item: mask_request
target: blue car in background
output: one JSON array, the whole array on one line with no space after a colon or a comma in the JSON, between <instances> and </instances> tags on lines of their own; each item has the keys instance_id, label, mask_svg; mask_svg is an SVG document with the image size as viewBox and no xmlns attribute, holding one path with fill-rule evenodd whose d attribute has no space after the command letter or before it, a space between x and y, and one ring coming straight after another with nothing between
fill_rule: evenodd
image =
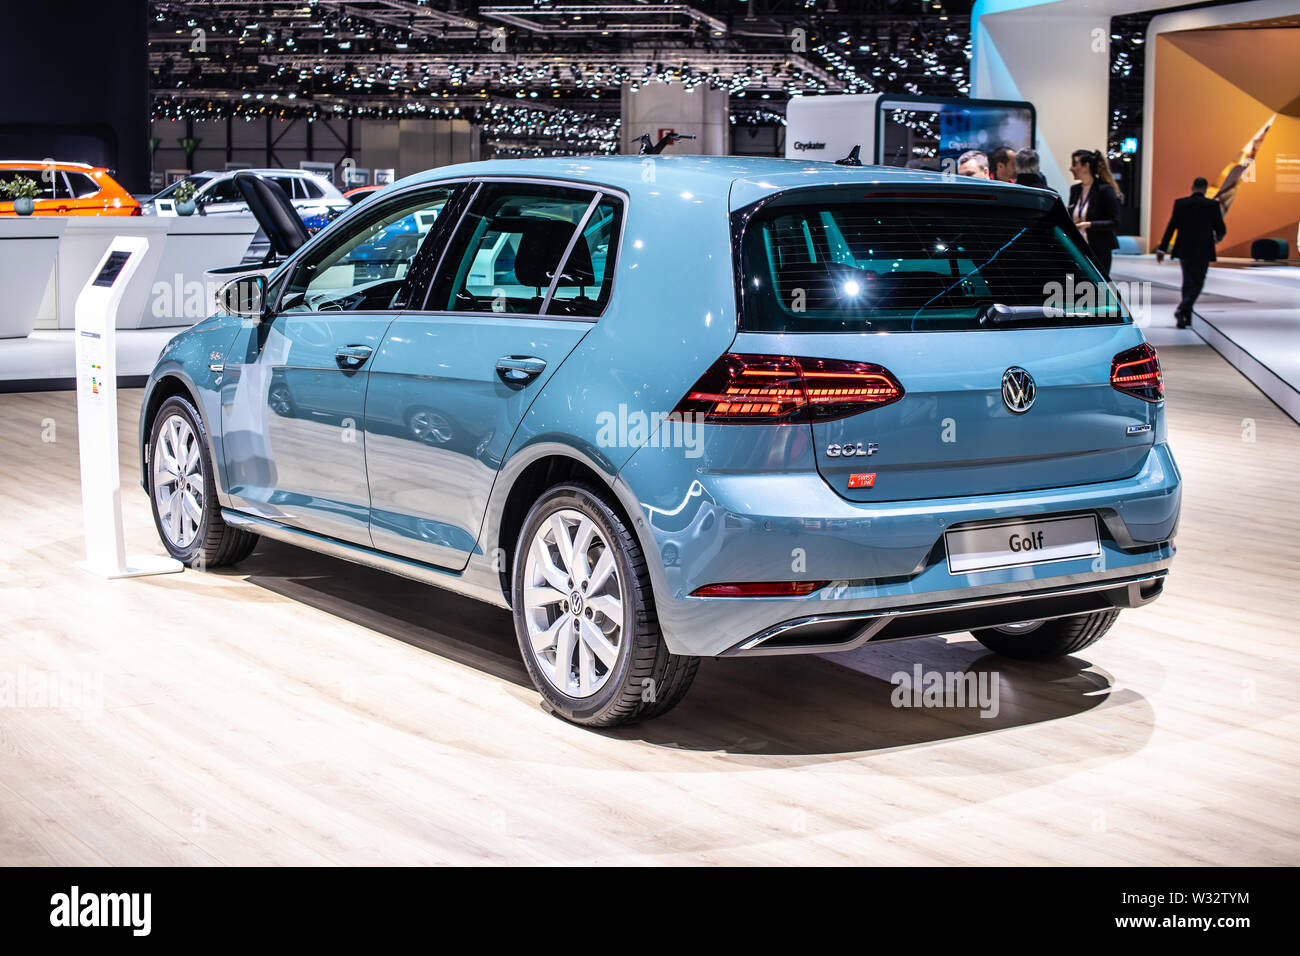
<instances>
[{"instance_id":1,"label":"blue car in background","mask_svg":"<svg viewBox=\"0 0 1300 956\"><path fill-rule=\"evenodd\" d=\"M433 584L512 610L523 662L550 709L578 724L604 727L661 715L683 698L703 657L831 652L883 641L968 631L996 653L1034 661L1074 653L1099 639L1120 612L1158 597L1174 556L1181 480L1167 441L1161 367L1053 192L905 170L751 158L630 156L489 162L443 168L400 181L323 230L268 277L250 278L225 298L226 309L171 340L150 377L140 419L143 479L165 547L181 561L212 568L244 559L263 535Z\"/></svg>"}]
</instances>

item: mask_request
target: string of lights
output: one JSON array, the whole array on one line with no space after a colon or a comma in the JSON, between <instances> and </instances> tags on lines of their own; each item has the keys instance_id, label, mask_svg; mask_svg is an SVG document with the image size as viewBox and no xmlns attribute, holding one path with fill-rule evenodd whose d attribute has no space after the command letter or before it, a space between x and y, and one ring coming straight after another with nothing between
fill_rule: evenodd
<instances>
[{"instance_id":1,"label":"string of lights","mask_svg":"<svg viewBox=\"0 0 1300 956\"><path fill-rule=\"evenodd\" d=\"M701 0L695 3L531 2L492 4L443 0L152 0L150 50L155 119L463 118L480 125L485 155L550 155L547 151L608 152L617 147L620 96L656 82L728 92L732 125L782 125L789 98L843 92L888 92L954 96L969 93L969 0ZM924 116L916 118L918 133L926 133Z\"/></svg>"}]
</instances>

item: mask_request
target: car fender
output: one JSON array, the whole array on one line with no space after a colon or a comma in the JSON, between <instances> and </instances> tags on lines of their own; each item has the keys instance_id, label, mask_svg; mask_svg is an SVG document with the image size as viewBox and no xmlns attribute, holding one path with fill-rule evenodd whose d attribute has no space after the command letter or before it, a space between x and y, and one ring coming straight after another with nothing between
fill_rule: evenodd
<instances>
[{"instance_id":1,"label":"car fender","mask_svg":"<svg viewBox=\"0 0 1300 956\"><path fill-rule=\"evenodd\" d=\"M215 471L214 478L221 506L229 506L221 432L220 400L225 358L244 320L222 314L218 314L173 337L163 349L146 385L141 406L138 433L142 488L148 488L146 453L148 443L149 411L159 387L166 380L173 380L179 383L200 415L207 438L208 452Z\"/></svg>"}]
</instances>

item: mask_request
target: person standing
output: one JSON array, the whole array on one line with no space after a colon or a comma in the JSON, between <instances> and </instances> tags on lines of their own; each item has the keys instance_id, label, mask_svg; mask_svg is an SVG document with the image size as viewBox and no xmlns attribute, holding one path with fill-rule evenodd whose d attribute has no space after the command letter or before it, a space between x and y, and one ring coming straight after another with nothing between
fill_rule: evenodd
<instances>
[{"instance_id":1,"label":"person standing","mask_svg":"<svg viewBox=\"0 0 1300 956\"><path fill-rule=\"evenodd\" d=\"M1026 147L1017 152L1015 158L1015 164L1017 173L1014 181L1018 184L1038 188L1048 188L1047 182L1040 172L1040 161L1037 151Z\"/></svg>"},{"instance_id":2,"label":"person standing","mask_svg":"<svg viewBox=\"0 0 1300 956\"><path fill-rule=\"evenodd\" d=\"M959 155L957 169L959 175L975 178L990 179L988 156L979 150L969 150Z\"/></svg>"},{"instance_id":3,"label":"person standing","mask_svg":"<svg viewBox=\"0 0 1300 956\"><path fill-rule=\"evenodd\" d=\"M1017 177L1016 154L1009 146L999 146L987 155L990 166L991 178L1004 182L1015 182Z\"/></svg>"},{"instance_id":4,"label":"person standing","mask_svg":"<svg viewBox=\"0 0 1300 956\"><path fill-rule=\"evenodd\" d=\"M1190 327L1195 302L1203 287L1209 263L1217 259L1215 246L1227 233L1220 202L1205 196L1209 184L1204 177L1197 177L1192 184L1192 194L1175 200L1169 221L1161 241L1156 250L1157 264L1161 264L1166 254L1179 259L1182 275L1181 300L1175 314L1179 328Z\"/></svg>"},{"instance_id":5,"label":"person standing","mask_svg":"<svg viewBox=\"0 0 1300 956\"><path fill-rule=\"evenodd\" d=\"M1118 245L1116 230L1119 225L1121 194L1113 179L1104 155L1099 151L1077 150L1072 154L1071 173L1078 181L1070 189L1068 207L1074 221L1088 243L1094 256L1102 266L1104 274L1109 278L1113 251Z\"/></svg>"}]
</instances>

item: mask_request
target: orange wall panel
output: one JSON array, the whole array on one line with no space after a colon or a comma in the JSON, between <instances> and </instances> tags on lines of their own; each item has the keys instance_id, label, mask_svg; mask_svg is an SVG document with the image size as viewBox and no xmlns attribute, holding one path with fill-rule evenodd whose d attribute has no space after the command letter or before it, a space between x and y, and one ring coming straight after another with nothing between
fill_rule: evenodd
<instances>
[{"instance_id":1,"label":"orange wall panel","mask_svg":"<svg viewBox=\"0 0 1300 956\"><path fill-rule=\"evenodd\" d=\"M1156 39L1155 108L1152 127L1151 233L1147 247L1153 249L1162 236L1174 199L1190 194L1192 179L1202 175L1214 186L1225 166L1235 162L1242 148L1278 108L1293 109L1300 96L1300 70L1296 70L1291 96L1278 97L1276 87L1268 92L1274 103L1264 103L1204 63L1194 54L1206 50L1205 38L1212 36L1216 65L1238 62L1247 55L1262 63L1275 56L1293 64L1300 63L1300 30L1260 30L1240 29L1161 34ZM1300 118L1279 113L1263 142L1256 161L1253 182L1243 182L1226 217L1227 235L1219 247L1219 256L1248 256L1252 240L1270 236L1287 240L1292 258L1297 257L1297 228L1300 224Z\"/></svg>"}]
</instances>

